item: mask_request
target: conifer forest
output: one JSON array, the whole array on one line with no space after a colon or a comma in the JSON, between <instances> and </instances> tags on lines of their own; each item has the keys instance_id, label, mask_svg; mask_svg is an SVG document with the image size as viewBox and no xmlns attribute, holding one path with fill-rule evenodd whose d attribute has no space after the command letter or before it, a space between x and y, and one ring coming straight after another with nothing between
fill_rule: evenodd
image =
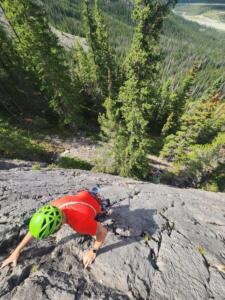
<instances>
[{"instance_id":1,"label":"conifer forest","mask_svg":"<svg viewBox=\"0 0 225 300\"><path fill-rule=\"evenodd\" d=\"M154 170L150 163L150 157L156 157L162 164L167 163L172 167L164 170L160 176L163 183L198 188L219 192L225 192L225 31L203 26L195 22L188 21L175 11L179 5L191 5L192 1L160 0L84 0L0 0L0 156L15 159L44 160L55 162L49 156L54 149L47 149L39 142L42 136L63 133L67 135L87 134L101 142L100 154L92 167L93 171L110 173L132 178L150 181L154 180ZM74 37L73 47L65 47L56 32ZM225 1L216 1L221 12L225 17Z\"/></svg>"}]
</instances>

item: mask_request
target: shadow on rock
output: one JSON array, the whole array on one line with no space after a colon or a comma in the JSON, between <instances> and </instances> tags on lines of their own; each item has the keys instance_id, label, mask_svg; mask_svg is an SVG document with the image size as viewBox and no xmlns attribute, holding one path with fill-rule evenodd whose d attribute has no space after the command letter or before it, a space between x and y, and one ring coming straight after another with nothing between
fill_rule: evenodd
<instances>
[{"instance_id":1,"label":"shadow on rock","mask_svg":"<svg viewBox=\"0 0 225 300\"><path fill-rule=\"evenodd\" d=\"M33 259L38 257L42 257L49 254L54 250L55 246L56 245L49 245L51 246L41 247L37 247L39 248L33 247L32 247L28 249L23 251L21 257L23 259Z\"/></svg>"},{"instance_id":2,"label":"shadow on rock","mask_svg":"<svg viewBox=\"0 0 225 300\"><path fill-rule=\"evenodd\" d=\"M99 254L106 253L104 252L110 251L117 248L126 246L131 243L143 240L143 239L146 234L149 236L153 236L156 232L159 227L154 220L154 216L156 213L156 209L130 209L130 205L123 205L125 206L120 206L112 208L112 211L109 217L109 221L108 219L105 224L109 223L108 227L109 231L113 232L121 241L114 244L103 247L99 252Z\"/></svg>"},{"instance_id":3,"label":"shadow on rock","mask_svg":"<svg viewBox=\"0 0 225 300\"><path fill-rule=\"evenodd\" d=\"M13 168L17 168L18 166L17 164L10 162L0 160L0 170L8 170Z\"/></svg>"}]
</instances>

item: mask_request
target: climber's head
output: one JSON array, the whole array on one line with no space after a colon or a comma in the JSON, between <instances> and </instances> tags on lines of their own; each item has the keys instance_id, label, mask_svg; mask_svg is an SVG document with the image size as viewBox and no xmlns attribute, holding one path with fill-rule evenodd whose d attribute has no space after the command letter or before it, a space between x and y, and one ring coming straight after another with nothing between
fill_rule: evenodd
<instances>
[{"instance_id":1,"label":"climber's head","mask_svg":"<svg viewBox=\"0 0 225 300\"><path fill-rule=\"evenodd\" d=\"M54 233L59 229L62 223L63 219L63 215L60 209L56 207L49 205L47 205L38 210L32 217L29 224L29 231L32 236L38 239L42 239L45 238Z\"/></svg>"}]
</instances>

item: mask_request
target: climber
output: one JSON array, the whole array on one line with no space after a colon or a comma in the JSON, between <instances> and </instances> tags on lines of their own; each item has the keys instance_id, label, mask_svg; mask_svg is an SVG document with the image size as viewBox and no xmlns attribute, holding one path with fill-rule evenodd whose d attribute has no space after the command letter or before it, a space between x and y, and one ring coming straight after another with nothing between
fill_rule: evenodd
<instances>
[{"instance_id":1,"label":"climber","mask_svg":"<svg viewBox=\"0 0 225 300\"><path fill-rule=\"evenodd\" d=\"M101 213L104 208L102 204L103 202L99 193L99 188L95 187L91 191L85 190L81 191L74 195L65 196L61 198L54 200L47 205L39 209L32 217L29 224L29 231L10 256L2 262L1 269L10 264L14 267L17 265L17 261L23 248L34 238L39 239L45 238L59 230L62 224L68 224L72 229L81 234L90 235L96 237L93 247L83 255L83 262L85 269L94 262L97 252L104 243L108 230L95 220L96 216Z\"/></svg>"}]
</instances>

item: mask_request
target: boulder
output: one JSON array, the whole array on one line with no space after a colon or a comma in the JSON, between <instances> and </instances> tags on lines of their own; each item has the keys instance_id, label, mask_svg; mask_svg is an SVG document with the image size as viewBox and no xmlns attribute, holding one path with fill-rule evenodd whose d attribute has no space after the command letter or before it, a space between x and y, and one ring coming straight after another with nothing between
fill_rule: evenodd
<instances>
[{"instance_id":1,"label":"boulder","mask_svg":"<svg viewBox=\"0 0 225 300\"><path fill-rule=\"evenodd\" d=\"M90 236L81 236L65 225L54 235L42 241L33 241L23 250L17 268L6 267L0 271L0 299L7 300L32 300L116 299L145 299L158 300L175 299L179 300L194 299L213 299L220 300L225 299L225 275L224 271L225 257L224 245L225 239L225 198L223 193L214 193L191 189L181 189L103 174L99 174L77 170L64 170L60 169L53 171L47 169L33 170L28 166L0 171L0 259L7 257L27 231L29 220L35 210L52 200L67 194L72 194L83 188L88 188L100 184L102 195L110 201L110 208L107 216L101 216L99 220L107 227L109 232L105 244L99 252L95 261L89 268L84 269L82 263L83 253L93 244Z\"/></svg>"}]
</instances>

